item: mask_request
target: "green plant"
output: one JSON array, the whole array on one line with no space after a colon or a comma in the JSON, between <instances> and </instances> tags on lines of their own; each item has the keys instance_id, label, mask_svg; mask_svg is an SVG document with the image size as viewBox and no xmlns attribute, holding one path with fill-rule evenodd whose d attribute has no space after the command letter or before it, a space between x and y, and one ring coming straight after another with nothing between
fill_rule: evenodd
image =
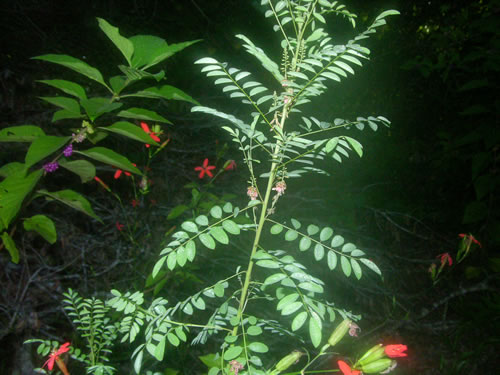
<instances>
[{"instance_id":1,"label":"green plant","mask_svg":"<svg viewBox=\"0 0 500 375\"><path fill-rule=\"evenodd\" d=\"M20 142L29 144L24 162L13 161L0 168L0 175L3 179L0 183L0 230L2 241L0 249L4 247L9 251L11 259L16 264L19 260L19 252L13 239L17 228L16 221L21 219L25 230L36 232L51 244L57 240L57 233L53 221L45 215L40 214L25 218L19 218L19 214L35 199L41 198L62 203L100 221L87 199L75 191L68 189L49 191L40 186L44 177L61 167L79 176L83 184L97 177L94 162L100 162L140 176L143 190L147 191L147 175L139 169L126 157L107 147L94 146L112 134L157 147L153 152L150 148L148 161L167 145L168 140L162 141L159 136L164 132L159 124L172 124L169 120L154 111L138 107L134 104L137 100L152 99L179 100L197 104L195 100L181 90L169 85L159 85L165 78L164 70L160 69L152 74L151 70L176 53L198 41L192 41L169 45L164 39L149 35L137 35L130 38L123 37L116 28L103 19L98 19L99 27L119 50L126 61L126 65L118 65L121 74L105 79L99 70L79 59L67 55L53 54L39 56L34 59L50 62L65 67L98 84L92 97L88 96L84 87L77 83L62 79L44 80L40 82L60 90L63 95L40 98L60 108L53 115L52 122L62 122L70 126L60 129L69 135L48 135L40 126L24 125L10 127L0 130L0 142ZM151 131L146 123L142 123L142 128L127 120L148 121L155 123ZM144 85L152 80L156 83L152 86Z\"/></svg>"},{"instance_id":2,"label":"green plant","mask_svg":"<svg viewBox=\"0 0 500 375\"><path fill-rule=\"evenodd\" d=\"M120 327L123 339L132 342L138 340L138 331L144 326L144 342L138 345L133 354L135 371L140 374L146 352L161 362L170 344L175 347L187 341L187 333L195 329L200 330L192 342L205 344L212 335L224 333L220 352L203 357L211 375L236 373L276 374L286 370L303 356L293 352L279 361L274 369L266 355L270 350L264 334L274 332L299 341L310 350L319 350L302 368L302 373L321 356L332 354L330 349L348 332L355 336L359 316L344 310L323 297L325 283L310 273L305 265L297 260L294 250L311 254L310 258L316 261L325 261L330 270L336 269L338 262L345 276L363 277L362 264L380 276L380 269L355 245L348 242L328 226L307 225L293 218L287 224L277 217L280 202L285 199L288 179L308 173L326 173L319 164L329 156L340 163L352 151L362 157L362 145L350 136L335 134L338 129L371 127L374 131L381 125L389 125L389 121L381 116L326 122L302 113L302 107L326 92L328 83L342 80L356 71L352 68L369 56L370 51L358 43L386 24L385 17L399 13L388 10L379 15L368 29L343 45L335 45L326 30L326 16L332 14L341 15L355 26L355 15L336 2L325 1L263 1L261 5L269 7L265 15L275 20L274 30L282 36L281 46L283 50L281 67L244 35L237 35L245 48L272 75L274 86L268 87L254 79L250 72L237 69L210 57L200 59L196 63L203 66L202 71L233 98L250 107L251 112L247 122L212 108L197 106L192 110L221 118L231 125L222 127L238 146L249 172L247 192L250 202L242 209L231 203L212 206L208 212L196 215L181 224L181 230L172 234L172 239L161 252L152 272L153 279L166 267L172 270L194 261L200 248L214 250L222 245L234 244L229 236L245 236L245 243L251 244L244 251L247 264L237 267L235 272L217 280L188 297L173 304L161 296L147 303L141 291L134 293L143 303L133 300L129 292L112 291L113 297L108 303L114 309L124 312ZM383 350L354 366L368 373L380 372L394 365ZM273 235L281 235L289 245L271 249L261 242L265 228ZM209 305L212 311L206 323L191 323L189 318L197 311L207 310ZM323 332L330 323L339 320L343 320L325 344ZM282 316L272 320L262 313L262 308L274 305ZM251 223L240 223L241 216Z\"/></svg>"}]
</instances>

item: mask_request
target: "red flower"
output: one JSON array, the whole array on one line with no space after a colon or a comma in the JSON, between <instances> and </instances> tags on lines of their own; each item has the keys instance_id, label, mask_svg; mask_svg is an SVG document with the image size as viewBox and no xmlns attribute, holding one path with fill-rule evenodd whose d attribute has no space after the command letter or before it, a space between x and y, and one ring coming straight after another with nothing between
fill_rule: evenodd
<instances>
[{"instance_id":1,"label":"red flower","mask_svg":"<svg viewBox=\"0 0 500 375\"><path fill-rule=\"evenodd\" d=\"M204 177L205 173L210 177L213 177L211 170L215 169L217 167L208 165L209 164L209 160L206 158L205 158L202 166L195 167L194 170L200 172L199 174L199 178L201 179Z\"/></svg>"},{"instance_id":2,"label":"red flower","mask_svg":"<svg viewBox=\"0 0 500 375\"><path fill-rule=\"evenodd\" d=\"M137 207L138 203L139 203L136 199L132 199L131 203L134 208Z\"/></svg>"},{"instance_id":3,"label":"red flower","mask_svg":"<svg viewBox=\"0 0 500 375\"><path fill-rule=\"evenodd\" d=\"M361 375L361 371L357 370L352 370L348 364L346 362L339 360L337 363L339 367L339 368L344 375Z\"/></svg>"},{"instance_id":4,"label":"red flower","mask_svg":"<svg viewBox=\"0 0 500 375\"><path fill-rule=\"evenodd\" d=\"M149 127L146 122L141 122L140 124L143 131L150 135L150 136L154 141L159 142L161 141L159 137L157 136L155 132L152 132L149 128ZM151 146L148 144L145 146L149 148Z\"/></svg>"},{"instance_id":5,"label":"red flower","mask_svg":"<svg viewBox=\"0 0 500 375\"><path fill-rule=\"evenodd\" d=\"M120 224L119 222L116 222L116 227L118 231L122 231L124 226L124 224Z\"/></svg>"},{"instance_id":6,"label":"red flower","mask_svg":"<svg viewBox=\"0 0 500 375\"><path fill-rule=\"evenodd\" d=\"M235 170L237 166L235 161L233 160L228 160L225 164L224 170L228 171L233 170Z\"/></svg>"},{"instance_id":7,"label":"red flower","mask_svg":"<svg viewBox=\"0 0 500 375\"><path fill-rule=\"evenodd\" d=\"M449 253L444 253L439 255L438 254L437 258L440 258L441 266L442 268L448 261L448 263L450 267L453 263L452 257L451 257Z\"/></svg>"},{"instance_id":8,"label":"red flower","mask_svg":"<svg viewBox=\"0 0 500 375\"><path fill-rule=\"evenodd\" d=\"M481 243L476 239L475 238L472 234L465 234L461 233L463 234L459 234L459 237L467 239L469 242L473 242L480 246L481 247L482 247Z\"/></svg>"},{"instance_id":9,"label":"red flower","mask_svg":"<svg viewBox=\"0 0 500 375\"><path fill-rule=\"evenodd\" d=\"M122 171L121 169L117 169L117 170L114 175L114 179L118 179L122 174L123 173L127 176L131 176L131 173L127 171ZM134 163L131 164L135 167L137 165Z\"/></svg>"},{"instance_id":10,"label":"red flower","mask_svg":"<svg viewBox=\"0 0 500 375\"><path fill-rule=\"evenodd\" d=\"M395 345L389 345L385 346L385 352L387 356L391 358L402 357L406 357L407 355L408 354L403 352L407 350L407 345L397 344Z\"/></svg>"},{"instance_id":11,"label":"red flower","mask_svg":"<svg viewBox=\"0 0 500 375\"><path fill-rule=\"evenodd\" d=\"M52 370L55 362L61 354L62 354L69 351L68 347L71 343L67 342L62 345L61 345L57 351L55 350L49 355L49 359L45 362L42 368L46 366L50 370Z\"/></svg>"}]
</instances>

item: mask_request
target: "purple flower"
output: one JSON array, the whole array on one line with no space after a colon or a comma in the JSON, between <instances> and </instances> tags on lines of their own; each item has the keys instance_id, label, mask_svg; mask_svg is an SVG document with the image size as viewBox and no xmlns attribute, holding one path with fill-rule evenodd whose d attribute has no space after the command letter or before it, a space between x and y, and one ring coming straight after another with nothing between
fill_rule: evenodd
<instances>
[{"instance_id":1,"label":"purple flower","mask_svg":"<svg viewBox=\"0 0 500 375\"><path fill-rule=\"evenodd\" d=\"M74 145L70 144L68 146L67 145L63 151L64 156L69 157L72 155L73 151L73 146Z\"/></svg>"},{"instance_id":2,"label":"purple flower","mask_svg":"<svg viewBox=\"0 0 500 375\"><path fill-rule=\"evenodd\" d=\"M58 169L59 168L59 164L56 162L51 162L44 165L43 164L43 168L46 172L51 173Z\"/></svg>"}]
</instances>

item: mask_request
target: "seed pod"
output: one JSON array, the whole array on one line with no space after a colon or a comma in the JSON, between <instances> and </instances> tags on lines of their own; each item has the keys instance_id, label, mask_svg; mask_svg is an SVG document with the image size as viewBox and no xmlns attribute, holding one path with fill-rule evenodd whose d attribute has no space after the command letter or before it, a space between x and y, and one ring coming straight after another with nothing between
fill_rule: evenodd
<instances>
[{"instance_id":1,"label":"seed pod","mask_svg":"<svg viewBox=\"0 0 500 375\"><path fill-rule=\"evenodd\" d=\"M284 357L277 363L273 372L273 374L279 374L279 373L284 371L297 362L304 353L296 350L291 352L291 353Z\"/></svg>"},{"instance_id":2,"label":"seed pod","mask_svg":"<svg viewBox=\"0 0 500 375\"><path fill-rule=\"evenodd\" d=\"M367 374L374 373L379 373L385 370L391 366L395 361L392 360L388 358L384 358L366 364L361 366L361 370L365 373Z\"/></svg>"},{"instance_id":3,"label":"seed pod","mask_svg":"<svg viewBox=\"0 0 500 375\"><path fill-rule=\"evenodd\" d=\"M385 349L382 344L377 344L366 352L357 362L358 364L363 365L373 362L385 356Z\"/></svg>"},{"instance_id":4,"label":"seed pod","mask_svg":"<svg viewBox=\"0 0 500 375\"><path fill-rule=\"evenodd\" d=\"M350 319L346 319L338 325L333 332L328 340L328 345L332 346L336 345L345 335L348 331L352 322Z\"/></svg>"}]
</instances>

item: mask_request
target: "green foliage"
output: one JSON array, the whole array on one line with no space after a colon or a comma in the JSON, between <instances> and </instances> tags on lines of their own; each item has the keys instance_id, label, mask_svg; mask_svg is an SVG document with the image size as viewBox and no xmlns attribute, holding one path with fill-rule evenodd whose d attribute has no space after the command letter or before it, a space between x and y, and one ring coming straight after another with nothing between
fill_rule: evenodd
<instances>
[{"instance_id":1,"label":"green foliage","mask_svg":"<svg viewBox=\"0 0 500 375\"><path fill-rule=\"evenodd\" d=\"M115 47L119 49L126 61L126 65L117 66L122 74L105 79L100 71L81 60L68 55L50 54L39 56L34 59L52 63L69 69L88 79L95 81L108 92L108 96L90 96L84 87L78 83L62 79L42 80L38 81L60 91L60 95L40 98L44 101L59 108L52 117L52 122L71 124L72 128L64 130L73 136L47 135L39 126L31 125L10 126L0 131L0 142L19 142L28 144L24 162L13 161L0 168L0 176L4 178L0 183L0 230L3 246L9 251L12 262L19 262L19 252L12 238L16 228L15 220L22 208L30 204L33 199L44 198L48 201L58 201L97 220L101 220L93 211L88 200L75 191L67 189L50 192L38 186L51 170L47 168L49 162L78 175L83 184L94 179L96 171L94 161L142 176L142 172L126 157L107 147L88 147L88 141L94 146L111 134L127 139L163 148L167 143L159 144L157 135L163 132L158 123L154 127L159 129L152 133L126 120L148 121L164 124L172 124L169 120L154 111L134 106L133 98L149 98L159 100L179 100L199 104L182 90L169 85L158 85L165 77L164 69L153 72L148 71L183 49L197 42L193 41L170 45L163 39L148 35L140 35L129 38L120 35L119 30L102 19L98 19L99 26ZM55 227L51 219L43 215L37 215L36 219L24 219L24 229L35 231L50 243L54 243L57 238ZM154 80L156 85L133 89L134 84ZM65 155L60 151L75 147L70 156Z\"/></svg>"}]
</instances>

